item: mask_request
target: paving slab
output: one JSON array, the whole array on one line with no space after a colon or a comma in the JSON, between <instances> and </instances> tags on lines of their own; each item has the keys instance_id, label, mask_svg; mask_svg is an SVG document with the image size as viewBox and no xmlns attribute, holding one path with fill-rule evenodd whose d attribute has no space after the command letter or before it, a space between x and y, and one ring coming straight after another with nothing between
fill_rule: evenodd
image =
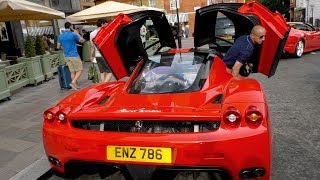
<instances>
[{"instance_id":1,"label":"paving slab","mask_svg":"<svg viewBox=\"0 0 320 180\"><path fill-rule=\"evenodd\" d=\"M18 153L16 152L5 150L1 150L0 148L0 165L1 169L3 166L4 168L7 163L8 162L12 160L16 157Z\"/></svg>"},{"instance_id":2,"label":"paving slab","mask_svg":"<svg viewBox=\"0 0 320 180\"><path fill-rule=\"evenodd\" d=\"M30 166L37 167L34 164L41 159L39 172L43 173L49 169L49 164L45 155L42 142L42 115L45 110L53 106L65 97L76 91L72 90L61 90L59 84L58 76L55 75L56 78L45 82L36 86L27 86L12 92L11 100L7 101L1 100L0 103L0 152L0 180L4 179L7 180L21 171L28 167L30 171ZM83 73L78 81L81 87L86 87L93 84L91 81L87 80L87 74L88 68L92 63L84 63L84 69ZM32 175L23 175L21 176L15 176L15 179L33 179L31 180L37 179Z\"/></svg>"},{"instance_id":3,"label":"paving slab","mask_svg":"<svg viewBox=\"0 0 320 180\"><path fill-rule=\"evenodd\" d=\"M35 180L39 178L42 174L50 169L50 167L45 156L43 156L38 160L34 162L34 163L30 165L26 168L21 171L9 179L10 180Z\"/></svg>"},{"instance_id":4,"label":"paving slab","mask_svg":"<svg viewBox=\"0 0 320 180\"><path fill-rule=\"evenodd\" d=\"M0 135L0 140L1 144L0 149L15 152L22 152L27 149L37 144L37 143L25 141L23 140L13 138L9 138L1 136Z\"/></svg>"},{"instance_id":5,"label":"paving slab","mask_svg":"<svg viewBox=\"0 0 320 180\"><path fill-rule=\"evenodd\" d=\"M18 173L17 172L17 171L12 170L5 167L3 168L0 167L0 180L8 180L8 179Z\"/></svg>"},{"instance_id":6,"label":"paving slab","mask_svg":"<svg viewBox=\"0 0 320 180\"><path fill-rule=\"evenodd\" d=\"M24 169L31 164L43 157L45 154L42 143L39 143L29 148L24 151L17 154L11 161L7 162L6 167L13 170L18 171L18 172Z\"/></svg>"}]
</instances>

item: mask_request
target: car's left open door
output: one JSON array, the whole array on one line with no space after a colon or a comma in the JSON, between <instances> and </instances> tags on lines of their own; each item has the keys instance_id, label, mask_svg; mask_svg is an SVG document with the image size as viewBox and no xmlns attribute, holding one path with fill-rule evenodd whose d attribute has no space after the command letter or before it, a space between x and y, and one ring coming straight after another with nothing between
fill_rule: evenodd
<instances>
[{"instance_id":1,"label":"car's left open door","mask_svg":"<svg viewBox=\"0 0 320 180\"><path fill-rule=\"evenodd\" d=\"M117 80L130 75L132 69L137 65L138 61L151 55L157 52L157 49L161 49L163 47L175 48L176 46L169 24L163 12L149 10L147 11L142 11L129 14L121 14L117 16L105 27L101 28L97 35L93 40L96 46L106 61ZM146 27L148 31L148 38L144 37L147 33L142 33Z\"/></svg>"}]
</instances>

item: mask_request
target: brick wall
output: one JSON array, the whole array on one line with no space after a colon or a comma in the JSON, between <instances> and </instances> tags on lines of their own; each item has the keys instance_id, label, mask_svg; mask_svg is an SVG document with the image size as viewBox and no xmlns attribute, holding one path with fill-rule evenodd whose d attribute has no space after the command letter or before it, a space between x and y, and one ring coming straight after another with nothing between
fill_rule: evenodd
<instances>
[{"instance_id":1,"label":"brick wall","mask_svg":"<svg viewBox=\"0 0 320 180\"><path fill-rule=\"evenodd\" d=\"M209 0L211 1L205 0L196 0L198 1L192 0L180 0L180 6L179 13L188 13L188 20L187 24L189 25L189 36L191 36L194 30L195 14L195 8L198 7L203 7L208 5L208 2L215 3L219 3L223 2L227 3L232 2L242 3L246 1L244 0ZM170 0L164 0L164 8L167 12L169 14L176 14L176 11L174 10L170 10Z\"/></svg>"}]
</instances>

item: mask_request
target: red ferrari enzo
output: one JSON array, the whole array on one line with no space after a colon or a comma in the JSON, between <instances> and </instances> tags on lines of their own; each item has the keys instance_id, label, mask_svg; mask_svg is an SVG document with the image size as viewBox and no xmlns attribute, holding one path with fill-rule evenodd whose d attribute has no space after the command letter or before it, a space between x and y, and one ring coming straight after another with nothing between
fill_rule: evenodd
<instances>
[{"instance_id":1,"label":"red ferrari enzo","mask_svg":"<svg viewBox=\"0 0 320 180\"><path fill-rule=\"evenodd\" d=\"M94 41L118 81L92 85L70 95L53 107L44 112L43 135L44 148L52 169L58 174L73 178L82 173L99 173L102 178L118 172L122 178L143 180L154 179L172 179L185 177L209 179L269 179L271 167L271 134L269 114L265 95L260 84L254 79L243 77L235 78L226 71L226 67L221 59L222 55L218 50L206 48L208 44L216 42L215 25L218 14L222 13L234 23L236 38L244 34L249 34L252 27L259 24L267 29L267 38L261 47L257 47L256 57L250 61L253 65L253 72L261 73L270 77L274 74L285 44L290 28L279 13L273 13L258 3L252 2L243 4L217 4L198 9L195 16L194 44L195 48L177 49L169 24L164 13L156 11L142 11L126 15L122 14L115 17L107 26L100 30ZM143 24L151 30L144 46L141 39L140 29Z\"/></svg>"},{"instance_id":2,"label":"red ferrari enzo","mask_svg":"<svg viewBox=\"0 0 320 180\"><path fill-rule=\"evenodd\" d=\"M300 58L304 52L309 52L320 49L320 29L316 28L309 24L301 22L289 22L288 24L292 27L284 49L286 53L287 53L294 56Z\"/></svg>"}]
</instances>

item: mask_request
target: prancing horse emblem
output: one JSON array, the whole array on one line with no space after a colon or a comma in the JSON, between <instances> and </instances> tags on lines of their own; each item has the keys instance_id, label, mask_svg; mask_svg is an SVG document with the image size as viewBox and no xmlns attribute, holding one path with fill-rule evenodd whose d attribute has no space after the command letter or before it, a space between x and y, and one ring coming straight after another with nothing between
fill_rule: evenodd
<instances>
[{"instance_id":1,"label":"prancing horse emblem","mask_svg":"<svg viewBox=\"0 0 320 180\"><path fill-rule=\"evenodd\" d=\"M138 121L135 122L135 126L137 131L141 131L139 130L141 129L143 125L143 121L138 120Z\"/></svg>"}]
</instances>

